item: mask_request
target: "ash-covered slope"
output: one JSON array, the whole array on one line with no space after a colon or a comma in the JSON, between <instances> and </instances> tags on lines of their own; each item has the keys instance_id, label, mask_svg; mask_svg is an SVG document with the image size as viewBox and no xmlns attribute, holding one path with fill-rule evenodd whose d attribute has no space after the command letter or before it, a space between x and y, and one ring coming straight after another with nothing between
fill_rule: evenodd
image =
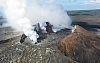
<instances>
[{"instance_id":1,"label":"ash-covered slope","mask_svg":"<svg viewBox=\"0 0 100 63\"><path fill-rule=\"evenodd\" d=\"M74 33L72 33L63 39L59 44L59 48L65 55L70 57L74 60L80 63L100 63L100 36L98 36L94 33L90 32L79 26L76 26L75 30L72 32Z\"/></svg>"},{"instance_id":2,"label":"ash-covered slope","mask_svg":"<svg viewBox=\"0 0 100 63\"><path fill-rule=\"evenodd\" d=\"M16 35L16 34L15 32L9 31L9 33L7 31L6 29L6 33L8 33L7 35L8 36L12 37L11 38L7 38L6 40L6 37L4 41L3 39L4 42L0 44L0 63L77 63L77 62L73 60L69 57L64 56L58 49L57 44L60 40L61 39L65 37L69 32L64 30L57 33L55 33L47 35L47 38L43 40L41 44L37 45L32 45L30 44L30 40L27 38L24 43L20 44L19 42L21 37L21 35ZM1 37L6 36L6 35L6 34L1 35L3 34L0 35ZM10 32L14 35L13 36L10 34L9 34ZM1 40L0 42L2 42L2 38ZM13 34L14 32L15 34Z\"/></svg>"}]
</instances>

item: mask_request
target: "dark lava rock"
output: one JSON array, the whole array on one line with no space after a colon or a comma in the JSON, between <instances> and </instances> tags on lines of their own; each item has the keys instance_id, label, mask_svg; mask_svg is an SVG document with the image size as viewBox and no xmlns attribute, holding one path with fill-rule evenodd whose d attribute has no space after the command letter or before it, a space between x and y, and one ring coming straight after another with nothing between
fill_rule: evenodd
<instances>
[{"instance_id":1,"label":"dark lava rock","mask_svg":"<svg viewBox=\"0 0 100 63\"><path fill-rule=\"evenodd\" d=\"M0 63L77 63L77 62L71 59L72 58L66 56L62 54L58 48L58 45L57 47L58 42L68 34L69 33L65 31L62 33L63 32L59 33L61 32L57 33L54 33L47 35L47 38L43 40L42 41L41 43L36 45L32 44L31 45L31 40L27 38L22 44L20 43L21 35L22 34L17 35L18 33L16 35L16 32L12 32L12 31L8 33L6 29L6 34L3 34L3 32L0 36L1 37L2 37L0 40L1 44L0 42Z\"/></svg>"},{"instance_id":2,"label":"dark lava rock","mask_svg":"<svg viewBox=\"0 0 100 63\"><path fill-rule=\"evenodd\" d=\"M67 36L60 42L58 46L62 53L64 53L67 57L71 57L72 60L73 58L73 60L78 62L81 63L100 63L100 36L98 36L94 33L88 31L81 27L77 25L74 31L74 32Z\"/></svg>"}]
</instances>

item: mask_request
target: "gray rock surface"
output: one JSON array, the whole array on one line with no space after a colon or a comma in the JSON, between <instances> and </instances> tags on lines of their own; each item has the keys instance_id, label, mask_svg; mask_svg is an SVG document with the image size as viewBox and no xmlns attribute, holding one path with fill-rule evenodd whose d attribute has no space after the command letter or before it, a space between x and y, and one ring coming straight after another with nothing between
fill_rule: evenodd
<instances>
[{"instance_id":1,"label":"gray rock surface","mask_svg":"<svg viewBox=\"0 0 100 63\"><path fill-rule=\"evenodd\" d=\"M20 44L22 43L19 42L21 37L21 33L17 32L9 31L9 29L4 28L3 30L2 28L2 32L4 30L7 32L5 33L3 32L1 33L0 38L0 63L77 63L77 62L73 60L69 57L63 55L58 49L57 44L60 40L61 39L67 35L69 33L66 31L62 33L62 32L55 33L48 35L46 39L45 39L40 43L36 45L31 44L31 40L30 40L27 38L24 43Z\"/></svg>"}]
</instances>

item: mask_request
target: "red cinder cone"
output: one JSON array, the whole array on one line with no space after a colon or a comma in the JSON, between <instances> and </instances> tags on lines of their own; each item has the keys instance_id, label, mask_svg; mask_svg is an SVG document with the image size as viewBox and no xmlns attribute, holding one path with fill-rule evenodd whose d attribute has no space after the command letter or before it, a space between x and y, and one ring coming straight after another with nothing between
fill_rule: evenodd
<instances>
[{"instance_id":1,"label":"red cinder cone","mask_svg":"<svg viewBox=\"0 0 100 63\"><path fill-rule=\"evenodd\" d=\"M67 36L63 39L62 40L59 44L58 47L62 53L63 53L67 56L68 56L77 61L80 63L100 63L100 37L98 36L94 33L90 32L86 30L80 26L77 25L74 30L71 34Z\"/></svg>"}]
</instances>

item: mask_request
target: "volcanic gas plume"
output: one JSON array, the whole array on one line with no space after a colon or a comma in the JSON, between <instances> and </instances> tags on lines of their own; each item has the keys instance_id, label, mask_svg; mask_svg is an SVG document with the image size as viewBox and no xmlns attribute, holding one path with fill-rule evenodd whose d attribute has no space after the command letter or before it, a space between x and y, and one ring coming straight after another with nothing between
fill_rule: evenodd
<instances>
[{"instance_id":1,"label":"volcanic gas plume","mask_svg":"<svg viewBox=\"0 0 100 63\"><path fill-rule=\"evenodd\" d=\"M33 42L36 42L38 37L38 34L32 29L34 29L33 25L36 25L38 23L42 24L40 25L42 29L44 27L44 23L46 22L50 22L53 26L53 29L60 29L67 28L71 28L71 20L69 16L68 16L66 12L61 5L58 4L54 1L56 0L47 0L49 1L45 0L6 0L3 7L4 7L5 12L5 16L6 16L8 23L6 24L12 27L12 28L18 31L20 31L24 32L25 35L30 37L31 40L33 40Z\"/></svg>"}]
</instances>

